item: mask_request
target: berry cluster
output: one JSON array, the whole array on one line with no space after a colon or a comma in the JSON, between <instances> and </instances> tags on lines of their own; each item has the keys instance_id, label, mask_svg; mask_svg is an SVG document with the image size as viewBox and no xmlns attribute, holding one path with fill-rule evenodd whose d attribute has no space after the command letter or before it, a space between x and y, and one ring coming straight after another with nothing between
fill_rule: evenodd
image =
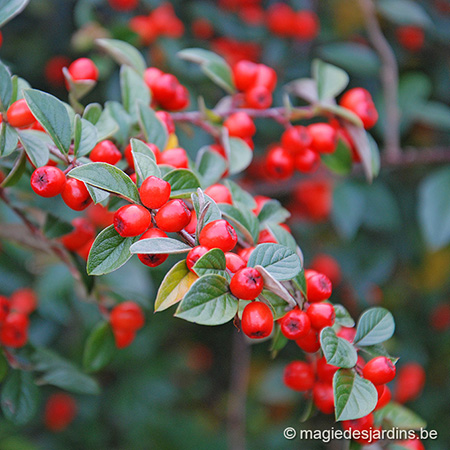
<instances>
[{"instance_id":1,"label":"berry cluster","mask_svg":"<svg viewBox=\"0 0 450 450\"><path fill-rule=\"evenodd\" d=\"M44 422L46 427L53 432L62 432L70 425L76 416L78 407L75 399L70 395L62 392L50 395L46 401L44 413Z\"/></svg>"}]
</instances>

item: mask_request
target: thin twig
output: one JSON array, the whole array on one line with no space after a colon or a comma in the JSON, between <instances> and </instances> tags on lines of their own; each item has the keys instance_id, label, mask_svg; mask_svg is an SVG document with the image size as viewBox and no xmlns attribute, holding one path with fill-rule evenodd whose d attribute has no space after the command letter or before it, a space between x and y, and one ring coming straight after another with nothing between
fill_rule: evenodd
<instances>
[{"instance_id":1,"label":"thin twig","mask_svg":"<svg viewBox=\"0 0 450 450\"><path fill-rule=\"evenodd\" d=\"M385 107L385 119L384 142L386 158L396 160L401 152L399 123L400 115L398 104L398 65L394 53L387 40L383 34L377 18L376 9L372 0L359 0L360 5L365 19L367 33L370 40L381 60L381 78Z\"/></svg>"}]
</instances>

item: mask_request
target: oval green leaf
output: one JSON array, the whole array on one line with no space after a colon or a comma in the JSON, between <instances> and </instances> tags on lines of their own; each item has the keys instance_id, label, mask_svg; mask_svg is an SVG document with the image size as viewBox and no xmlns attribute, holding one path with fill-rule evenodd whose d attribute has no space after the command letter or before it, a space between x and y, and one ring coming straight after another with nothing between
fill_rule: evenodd
<instances>
[{"instance_id":1,"label":"oval green leaf","mask_svg":"<svg viewBox=\"0 0 450 450\"><path fill-rule=\"evenodd\" d=\"M320 336L321 347L328 364L343 368L351 368L355 366L357 361L357 353L353 345L346 340L337 336L334 330L330 327L326 327L321 331Z\"/></svg>"},{"instance_id":2,"label":"oval green leaf","mask_svg":"<svg viewBox=\"0 0 450 450\"><path fill-rule=\"evenodd\" d=\"M395 323L392 315L388 310L379 307L369 309L362 314L358 322L356 334L354 340L354 344L360 346L368 346L384 342L393 335L395 328Z\"/></svg>"}]
</instances>

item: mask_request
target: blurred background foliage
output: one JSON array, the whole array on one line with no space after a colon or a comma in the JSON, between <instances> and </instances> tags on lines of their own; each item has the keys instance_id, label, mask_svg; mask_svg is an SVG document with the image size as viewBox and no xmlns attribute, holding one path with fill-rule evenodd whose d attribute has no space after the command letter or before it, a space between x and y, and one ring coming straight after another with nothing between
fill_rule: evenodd
<instances>
[{"instance_id":1,"label":"blurred background foliage","mask_svg":"<svg viewBox=\"0 0 450 450\"><path fill-rule=\"evenodd\" d=\"M381 176L370 186L357 174L345 178L323 171L316 176L333 184L333 200L325 220L313 221L295 215L289 223L304 253L307 266L319 252L334 256L342 268L343 280L334 291L332 300L346 306L356 318L369 305L383 305L394 313L397 325L396 335L388 344L391 354L400 356L399 367L412 360L421 363L427 372L427 382L421 397L408 405L426 419L429 429L438 429L440 439L424 444L430 450L447 449L450 441L450 325L443 315L450 299L450 166L420 165L382 166ZM49 63L58 55L72 60L88 53L100 67L101 79L88 101L119 99L118 67L94 47L94 38L107 36L122 39L139 46L150 64L174 73L192 92L192 108L196 107L197 95L202 95L211 108L224 94L201 74L197 67L175 57L180 49L197 46L217 50L228 59L247 58L263 62L277 69L279 81L274 104L282 104L282 85L294 79L309 76L312 58L320 57L349 71L352 86L366 87L374 96L382 117L373 134L381 145L383 130L383 102L379 77L380 59L368 42L361 13L353 0L290 0L293 9L313 9L320 18L320 35L311 42L273 36L263 23L222 2L193 0L171 1L185 28L181 38L159 37L148 46L140 45L139 36L129 28L130 19L137 14L147 14L162 3L156 0L141 0L137 10L122 13L111 8L106 0L32 0L24 12L2 29L3 37L0 58L35 87L67 99L64 86L52 78ZM169 310L157 315L148 314L147 324L131 347L117 353L112 363L98 376L103 392L98 396L76 396L80 411L72 425L61 434L50 433L43 425L43 404L55 388L41 388L41 408L32 423L20 429L1 419L0 444L1 450L68 449L179 449L226 448L226 415L230 381L232 342L235 331L231 325L207 328L174 319ZM450 52L450 7L446 0L406 1L378 1L381 24L399 62L402 144L422 151L450 149ZM51 347L72 361L81 362L85 339L100 317L97 306L84 300L67 270L40 253L33 254L4 240L0 255L0 293L7 295L19 287L32 286L38 293L40 305L32 323L31 343ZM267 343L252 346L247 418L248 449L291 449L301 444L283 439L282 431L286 426L328 428L334 425L330 417L316 416L305 424L298 423L305 400L283 386L281 374L285 363L301 356L301 351L291 343L272 362ZM157 269L148 270L134 259L103 281L121 298L137 300L151 312L157 286L174 261L174 256ZM240 180L255 194L273 195L297 213L295 192L301 177L276 186L263 179L255 180L251 171ZM276 124L258 121L255 155L258 161L269 144L278 141L282 129ZM191 156L211 139L201 131L179 126L176 134ZM399 38L398 28L412 24L424 32L421 48L408 48L408 40ZM49 204L33 197L34 204L70 219L74 214L61 202ZM0 205L1 221L14 223L15 217ZM198 19L206 19L210 25L206 34L199 33ZM25 196L29 186L23 179L19 186ZM308 442L307 448L323 448L325 444ZM260 5L266 9L275 1L263 1Z\"/></svg>"}]
</instances>

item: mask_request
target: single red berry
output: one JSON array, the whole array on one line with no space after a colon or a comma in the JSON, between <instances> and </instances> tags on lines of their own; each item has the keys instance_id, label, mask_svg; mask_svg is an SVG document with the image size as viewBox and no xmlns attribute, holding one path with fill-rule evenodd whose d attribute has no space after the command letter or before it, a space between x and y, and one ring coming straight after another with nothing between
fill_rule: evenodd
<instances>
[{"instance_id":1,"label":"single red berry","mask_svg":"<svg viewBox=\"0 0 450 450\"><path fill-rule=\"evenodd\" d=\"M289 127L282 135L281 142L282 146L290 152L294 154L302 153L310 147L312 143L312 138L307 127L299 125Z\"/></svg>"},{"instance_id":2,"label":"single red berry","mask_svg":"<svg viewBox=\"0 0 450 450\"><path fill-rule=\"evenodd\" d=\"M72 224L75 229L69 233L61 238L61 241L66 248L70 251L75 251L82 247L89 241L93 239L95 235L95 229L91 222L86 219L87 218L79 217L72 220Z\"/></svg>"},{"instance_id":3,"label":"single red berry","mask_svg":"<svg viewBox=\"0 0 450 450\"><path fill-rule=\"evenodd\" d=\"M140 44L146 46L150 45L158 36L158 32L154 25L154 21L151 16L143 15L135 15L129 20L129 24L130 30L137 34L139 38Z\"/></svg>"},{"instance_id":4,"label":"single red berry","mask_svg":"<svg viewBox=\"0 0 450 450\"><path fill-rule=\"evenodd\" d=\"M210 40L214 35L214 29L210 21L206 19L202 18L197 18L192 23L192 32L194 36L198 39L203 40Z\"/></svg>"},{"instance_id":5,"label":"single red berry","mask_svg":"<svg viewBox=\"0 0 450 450\"><path fill-rule=\"evenodd\" d=\"M317 221L321 221L327 219L331 213L332 205L332 188L329 180L321 179L308 179L299 182L294 191L294 197L296 206L301 214L310 220Z\"/></svg>"},{"instance_id":6,"label":"single red berry","mask_svg":"<svg viewBox=\"0 0 450 450\"><path fill-rule=\"evenodd\" d=\"M265 229L264 229L260 231L258 238L258 244L265 243L277 243L277 241L273 235L269 230Z\"/></svg>"},{"instance_id":7,"label":"single red berry","mask_svg":"<svg viewBox=\"0 0 450 450\"><path fill-rule=\"evenodd\" d=\"M423 47L425 42L425 35L424 30L417 26L411 25L406 25L397 28L396 33L396 37L399 43L407 50L412 52L416 52L420 51Z\"/></svg>"},{"instance_id":8,"label":"single red berry","mask_svg":"<svg viewBox=\"0 0 450 450\"><path fill-rule=\"evenodd\" d=\"M336 150L337 144L337 133L335 129L330 125L326 123L316 123L308 126L308 130L312 138L311 149L319 153L332 153Z\"/></svg>"},{"instance_id":9,"label":"single red berry","mask_svg":"<svg viewBox=\"0 0 450 450\"><path fill-rule=\"evenodd\" d=\"M241 91L246 91L250 89L254 86L258 69L258 64L247 60L241 60L233 66L232 70L234 83L237 89Z\"/></svg>"},{"instance_id":10,"label":"single red berry","mask_svg":"<svg viewBox=\"0 0 450 450\"><path fill-rule=\"evenodd\" d=\"M274 69L263 64L259 64L258 66L256 78L255 82L255 86L265 87L269 92L273 92L276 86L277 80L277 75Z\"/></svg>"},{"instance_id":11,"label":"single red berry","mask_svg":"<svg viewBox=\"0 0 450 450\"><path fill-rule=\"evenodd\" d=\"M273 315L271 309L264 303L258 301L254 301L245 306L242 316L241 323L241 328L245 335L253 339L260 339L268 337L272 333L273 327Z\"/></svg>"},{"instance_id":12,"label":"single red berry","mask_svg":"<svg viewBox=\"0 0 450 450\"><path fill-rule=\"evenodd\" d=\"M77 413L77 405L75 399L71 396L65 393L57 393L51 395L47 400L46 404L45 404L44 419L45 426L50 430L54 432L60 432L67 428L74 419Z\"/></svg>"},{"instance_id":13,"label":"single red berry","mask_svg":"<svg viewBox=\"0 0 450 450\"><path fill-rule=\"evenodd\" d=\"M305 10L303 11L298 11L295 15L293 26L293 35L297 38L305 41L309 41L317 37L319 30L319 20L316 14L311 11Z\"/></svg>"},{"instance_id":14,"label":"single red berry","mask_svg":"<svg viewBox=\"0 0 450 450\"><path fill-rule=\"evenodd\" d=\"M178 198L174 200L171 200L165 204L160 208L155 216L155 220L158 227L162 230L168 232L176 232L180 231L189 224L191 217L191 212L184 202Z\"/></svg>"},{"instance_id":15,"label":"single red berry","mask_svg":"<svg viewBox=\"0 0 450 450\"><path fill-rule=\"evenodd\" d=\"M110 322L112 327L116 329L120 329L131 330L135 331L143 327L145 322L145 317L143 312L140 306L134 302L130 301L126 301L121 303L113 308L110 314Z\"/></svg>"},{"instance_id":16,"label":"single red berry","mask_svg":"<svg viewBox=\"0 0 450 450\"><path fill-rule=\"evenodd\" d=\"M245 100L246 104L249 108L260 109L266 109L270 107L272 103L272 93L264 86L256 86L248 90L245 94Z\"/></svg>"},{"instance_id":17,"label":"single red berry","mask_svg":"<svg viewBox=\"0 0 450 450\"><path fill-rule=\"evenodd\" d=\"M2 295L0 295L0 325L2 324L8 315L10 311L10 302L8 298Z\"/></svg>"},{"instance_id":18,"label":"single red berry","mask_svg":"<svg viewBox=\"0 0 450 450\"><path fill-rule=\"evenodd\" d=\"M374 418L373 413L371 413L359 419L352 420L348 420L342 421L342 426L344 430L350 430L352 433L352 439L360 443L365 444L371 443L376 440L373 434L374 430L379 429L374 427ZM362 437L362 432L369 432L367 439L366 436Z\"/></svg>"},{"instance_id":19,"label":"single red berry","mask_svg":"<svg viewBox=\"0 0 450 450\"><path fill-rule=\"evenodd\" d=\"M251 254L255 248L256 247L248 247L250 248L245 248L241 249L238 251L238 255L243 259L246 264L247 264Z\"/></svg>"},{"instance_id":20,"label":"single red berry","mask_svg":"<svg viewBox=\"0 0 450 450\"><path fill-rule=\"evenodd\" d=\"M149 89L153 91L157 79L158 79L165 73L160 70L160 69L154 67L150 67L145 70L144 75L144 81L149 88Z\"/></svg>"},{"instance_id":21,"label":"single red berry","mask_svg":"<svg viewBox=\"0 0 450 450\"><path fill-rule=\"evenodd\" d=\"M258 215L265 203L266 203L271 200L269 197L258 195L257 194L254 198L255 202L256 202L256 206L252 211L256 216Z\"/></svg>"},{"instance_id":22,"label":"single red berry","mask_svg":"<svg viewBox=\"0 0 450 450\"><path fill-rule=\"evenodd\" d=\"M231 251L235 246L237 242L237 235L233 227L225 220L221 219L210 222L204 226L200 233L199 238L200 245L204 246L211 249L218 248L225 252Z\"/></svg>"},{"instance_id":23,"label":"single red berry","mask_svg":"<svg viewBox=\"0 0 450 450\"><path fill-rule=\"evenodd\" d=\"M144 180L139 190L141 200L144 205L148 208L153 209L157 209L164 205L170 199L171 188L170 184L166 181L154 176L150 176Z\"/></svg>"},{"instance_id":24,"label":"single red berry","mask_svg":"<svg viewBox=\"0 0 450 450\"><path fill-rule=\"evenodd\" d=\"M310 319L312 327L316 329L316 330L320 330L326 327L333 325L335 318L335 311L333 305L326 303L312 303L307 310L307 314Z\"/></svg>"},{"instance_id":25,"label":"single red berry","mask_svg":"<svg viewBox=\"0 0 450 450\"><path fill-rule=\"evenodd\" d=\"M379 356L374 358L367 362L363 370L363 377L371 382L376 385L385 384L393 380L395 376L396 372L396 368L393 362L388 358L383 356Z\"/></svg>"},{"instance_id":26,"label":"single red berry","mask_svg":"<svg viewBox=\"0 0 450 450\"><path fill-rule=\"evenodd\" d=\"M138 254L139 260L144 264L150 267L156 267L163 263L167 259L169 255L167 254ZM151 228L141 236L139 240L154 238L166 238L168 237L166 233L156 228Z\"/></svg>"},{"instance_id":27,"label":"single red berry","mask_svg":"<svg viewBox=\"0 0 450 450\"><path fill-rule=\"evenodd\" d=\"M132 329L112 328L113 334L115 339L115 343L117 348L120 349L127 347L134 341L136 335L136 331Z\"/></svg>"},{"instance_id":28,"label":"single red berry","mask_svg":"<svg viewBox=\"0 0 450 450\"><path fill-rule=\"evenodd\" d=\"M20 128L29 126L33 124L36 120L30 109L27 104L25 99L20 99L11 104L7 111L7 120L10 126Z\"/></svg>"},{"instance_id":29,"label":"single red berry","mask_svg":"<svg viewBox=\"0 0 450 450\"><path fill-rule=\"evenodd\" d=\"M346 92L342 97L340 101L340 105L356 114L362 121L365 129L369 129L374 126L378 119L378 114L371 96L367 90L363 88L355 88Z\"/></svg>"},{"instance_id":30,"label":"single red berry","mask_svg":"<svg viewBox=\"0 0 450 450\"><path fill-rule=\"evenodd\" d=\"M226 264L226 268L233 274L237 272L239 270L245 267L246 267L246 262L238 255L234 253L228 252L225 253Z\"/></svg>"},{"instance_id":31,"label":"single red berry","mask_svg":"<svg viewBox=\"0 0 450 450\"><path fill-rule=\"evenodd\" d=\"M256 133L256 128L254 123L251 117L247 113L243 112L238 112L230 115L224 122L224 127L228 129L229 136L234 137L246 138L251 137Z\"/></svg>"},{"instance_id":32,"label":"single red berry","mask_svg":"<svg viewBox=\"0 0 450 450\"><path fill-rule=\"evenodd\" d=\"M47 198L56 196L63 192L66 182L66 178L63 172L59 168L51 166L44 166L36 169L31 176L30 183L34 192L39 195Z\"/></svg>"},{"instance_id":33,"label":"single red berry","mask_svg":"<svg viewBox=\"0 0 450 450\"><path fill-rule=\"evenodd\" d=\"M139 0L108 0L109 5L114 9L118 11L130 11L134 9L138 6Z\"/></svg>"},{"instance_id":34,"label":"single red berry","mask_svg":"<svg viewBox=\"0 0 450 450\"><path fill-rule=\"evenodd\" d=\"M321 160L320 155L316 152L310 149L307 149L302 152L294 156L294 166L296 170L302 173L313 173L319 168Z\"/></svg>"},{"instance_id":35,"label":"single red berry","mask_svg":"<svg viewBox=\"0 0 450 450\"><path fill-rule=\"evenodd\" d=\"M158 118L165 126L169 135L175 132L175 125L171 115L168 112L164 111L157 111L155 114Z\"/></svg>"},{"instance_id":36,"label":"single red berry","mask_svg":"<svg viewBox=\"0 0 450 450\"><path fill-rule=\"evenodd\" d=\"M230 285L230 289L232 294L238 298L244 300L252 300L258 297L261 293L263 289L264 283L262 276L258 270L250 267L246 267L241 269L235 274L231 280Z\"/></svg>"},{"instance_id":37,"label":"single red berry","mask_svg":"<svg viewBox=\"0 0 450 450\"><path fill-rule=\"evenodd\" d=\"M280 146L271 148L266 157L266 171L269 177L278 180L284 180L288 179L293 175L294 171L294 160L291 154L287 150Z\"/></svg>"},{"instance_id":38,"label":"single red berry","mask_svg":"<svg viewBox=\"0 0 450 450\"><path fill-rule=\"evenodd\" d=\"M104 228L109 226L113 224L114 212L109 210L101 204L93 204L88 208L87 213L90 222L96 227L100 228Z\"/></svg>"},{"instance_id":39,"label":"single red berry","mask_svg":"<svg viewBox=\"0 0 450 450\"><path fill-rule=\"evenodd\" d=\"M283 379L286 386L296 391L308 391L313 388L314 384L314 374L313 370L309 364L303 361L293 361L285 367Z\"/></svg>"},{"instance_id":40,"label":"single red berry","mask_svg":"<svg viewBox=\"0 0 450 450\"><path fill-rule=\"evenodd\" d=\"M320 344L319 335L315 329L311 327L310 331L306 336L299 338L295 340L296 344L304 351L308 353L313 353L317 352L320 348Z\"/></svg>"},{"instance_id":41,"label":"single red berry","mask_svg":"<svg viewBox=\"0 0 450 450\"><path fill-rule=\"evenodd\" d=\"M317 272L313 270L305 270L306 285L307 295L308 302L312 303L321 302L330 298L332 291L332 286L331 282L328 277L323 274Z\"/></svg>"},{"instance_id":42,"label":"single red berry","mask_svg":"<svg viewBox=\"0 0 450 450\"><path fill-rule=\"evenodd\" d=\"M317 254L314 258L311 263L311 269L315 271L323 274L330 280L333 285L337 285L341 282L342 276L341 270L339 264L332 256L325 254Z\"/></svg>"},{"instance_id":43,"label":"single red berry","mask_svg":"<svg viewBox=\"0 0 450 450\"><path fill-rule=\"evenodd\" d=\"M31 314L37 307L38 301L36 294L33 289L29 288L22 288L17 290L11 295L10 302L10 310L19 313L27 315Z\"/></svg>"},{"instance_id":44,"label":"single red berry","mask_svg":"<svg viewBox=\"0 0 450 450\"><path fill-rule=\"evenodd\" d=\"M150 212L142 206L129 204L121 207L114 213L114 229L123 237L130 237L137 236L145 232L150 226L152 222L152 217Z\"/></svg>"},{"instance_id":45,"label":"single red berry","mask_svg":"<svg viewBox=\"0 0 450 450\"><path fill-rule=\"evenodd\" d=\"M186 259L186 263L189 270L194 273L193 267L198 260L205 254L209 251L209 249L205 247L201 246L197 246L193 248L192 248L187 255Z\"/></svg>"},{"instance_id":46,"label":"single red berry","mask_svg":"<svg viewBox=\"0 0 450 450\"><path fill-rule=\"evenodd\" d=\"M425 380L426 376L424 368L419 364L414 362L403 364L403 366L399 369L394 394L395 400L400 403L405 403L415 399L419 396L425 384Z\"/></svg>"},{"instance_id":47,"label":"single red berry","mask_svg":"<svg viewBox=\"0 0 450 450\"><path fill-rule=\"evenodd\" d=\"M338 331L337 336L342 338L346 340L351 343L353 343L355 335L356 335L356 329L354 328L347 327L343 327Z\"/></svg>"},{"instance_id":48,"label":"single red berry","mask_svg":"<svg viewBox=\"0 0 450 450\"><path fill-rule=\"evenodd\" d=\"M79 58L71 63L68 69L68 71L74 81L83 81L88 80L97 81L98 79L99 73L98 69L92 60L88 58Z\"/></svg>"},{"instance_id":49,"label":"single red berry","mask_svg":"<svg viewBox=\"0 0 450 450\"><path fill-rule=\"evenodd\" d=\"M175 168L189 168L189 160L186 151L182 148L171 148L173 149L168 149L161 153L159 160L159 164L164 164L169 165Z\"/></svg>"},{"instance_id":50,"label":"single red berry","mask_svg":"<svg viewBox=\"0 0 450 450\"><path fill-rule=\"evenodd\" d=\"M316 367L317 375L320 380L327 383L331 383L333 379L335 372L340 368L338 367L327 363L326 358L323 356L317 360Z\"/></svg>"},{"instance_id":51,"label":"single red berry","mask_svg":"<svg viewBox=\"0 0 450 450\"><path fill-rule=\"evenodd\" d=\"M450 304L443 303L434 307L431 313L430 320L430 324L433 329L439 332L443 332L450 328Z\"/></svg>"},{"instance_id":52,"label":"single red berry","mask_svg":"<svg viewBox=\"0 0 450 450\"><path fill-rule=\"evenodd\" d=\"M299 338L304 337L310 332L311 326L310 320L306 313L297 308L290 311L286 314L283 317L280 321L281 332L286 338L294 340Z\"/></svg>"},{"instance_id":53,"label":"single red berry","mask_svg":"<svg viewBox=\"0 0 450 450\"><path fill-rule=\"evenodd\" d=\"M28 319L27 315L21 313L15 312L11 312L4 321L0 330L0 340L1 344L7 347L18 348L23 346L26 344L28 336L29 319Z\"/></svg>"},{"instance_id":54,"label":"single red berry","mask_svg":"<svg viewBox=\"0 0 450 450\"><path fill-rule=\"evenodd\" d=\"M192 235L193 234L195 234L197 226L197 218L195 210L192 210L191 213L191 218L188 224L188 225L185 226L184 230L188 233Z\"/></svg>"},{"instance_id":55,"label":"single red berry","mask_svg":"<svg viewBox=\"0 0 450 450\"><path fill-rule=\"evenodd\" d=\"M185 86L179 85L176 87L174 95L169 99L166 99L164 103L164 108L168 110L174 111L178 111L187 107L189 104L190 97L189 96L189 92Z\"/></svg>"},{"instance_id":56,"label":"single red berry","mask_svg":"<svg viewBox=\"0 0 450 450\"><path fill-rule=\"evenodd\" d=\"M288 4L278 2L273 4L268 8L267 13L267 25L270 31L274 34L281 37L287 37L291 35L294 24L295 16L295 12Z\"/></svg>"},{"instance_id":57,"label":"single red berry","mask_svg":"<svg viewBox=\"0 0 450 450\"><path fill-rule=\"evenodd\" d=\"M46 63L44 69L44 75L46 80L49 84L57 87L64 86L65 78L62 70L70 64L70 59L65 56L55 56L49 59Z\"/></svg>"},{"instance_id":58,"label":"single red berry","mask_svg":"<svg viewBox=\"0 0 450 450\"><path fill-rule=\"evenodd\" d=\"M176 76L172 74L164 73L163 74L155 78L152 83L152 90L153 96L155 101L162 106L175 95L176 89L179 85L179 82Z\"/></svg>"},{"instance_id":59,"label":"single red berry","mask_svg":"<svg viewBox=\"0 0 450 450\"><path fill-rule=\"evenodd\" d=\"M134 169L134 162L131 143L130 142L125 149L124 154L126 160L130 168ZM153 153L155 157L155 159L157 163L159 162L159 158L161 153L159 149L155 144L149 143L145 143Z\"/></svg>"},{"instance_id":60,"label":"single red berry","mask_svg":"<svg viewBox=\"0 0 450 450\"><path fill-rule=\"evenodd\" d=\"M384 385L382 385L384 389L383 390L380 396L379 392L378 395L378 400L375 409L376 410L382 409L385 406L391 401L391 392L388 386Z\"/></svg>"},{"instance_id":61,"label":"single red berry","mask_svg":"<svg viewBox=\"0 0 450 450\"><path fill-rule=\"evenodd\" d=\"M319 381L314 384L313 391L313 399L314 403L318 410L325 414L332 414L334 411L334 396L333 387L331 383L321 382L323 381Z\"/></svg>"},{"instance_id":62,"label":"single red berry","mask_svg":"<svg viewBox=\"0 0 450 450\"><path fill-rule=\"evenodd\" d=\"M100 142L94 147L89 156L92 162L102 162L114 165L120 161L122 157L121 153L112 141L108 140L105 140Z\"/></svg>"},{"instance_id":63,"label":"single red berry","mask_svg":"<svg viewBox=\"0 0 450 450\"><path fill-rule=\"evenodd\" d=\"M69 178L66 182L63 190L61 194L62 199L70 208L77 211L81 211L87 208L91 204L92 200L88 191L84 183L74 178Z\"/></svg>"},{"instance_id":64,"label":"single red berry","mask_svg":"<svg viewBox=\"0 0 450 450\"><path fill-rule=\"evenodd\" d=\"M216 203L222 203L233 204L232 197L230 190L226 186L219 184L215 184L210 186L205 190L205 194L212 198Z\"/></svg>"}]
</instances>

